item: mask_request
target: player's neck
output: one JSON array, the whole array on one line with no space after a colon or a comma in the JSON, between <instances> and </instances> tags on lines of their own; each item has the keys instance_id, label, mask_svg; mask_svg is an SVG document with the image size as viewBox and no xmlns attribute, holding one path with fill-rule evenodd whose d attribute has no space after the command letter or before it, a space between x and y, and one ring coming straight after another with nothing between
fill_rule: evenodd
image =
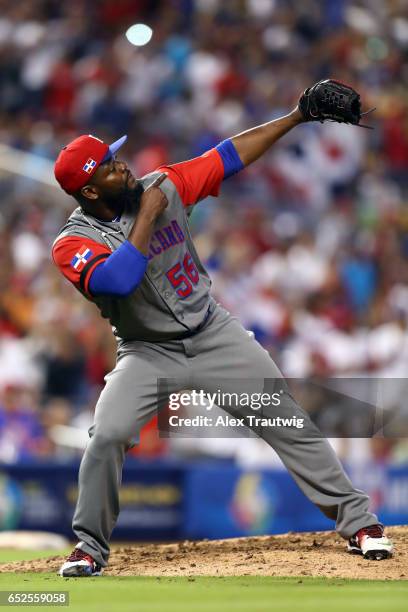
<instances>
[{"instance_id":1,"label":"player's neck","mask_svg":"<svg viewBox=\"0 0 408 612\"><path fill-rule=\"evenodd\" d=\"M84 213L90 215L95 218L102 221L107 222L111 222L119 219L123 212L123 206L119 207L115 207L114 209L106 205L102 204L95 207L91 210L87 208L82 207Z\"/></svg>"}]
</instances>

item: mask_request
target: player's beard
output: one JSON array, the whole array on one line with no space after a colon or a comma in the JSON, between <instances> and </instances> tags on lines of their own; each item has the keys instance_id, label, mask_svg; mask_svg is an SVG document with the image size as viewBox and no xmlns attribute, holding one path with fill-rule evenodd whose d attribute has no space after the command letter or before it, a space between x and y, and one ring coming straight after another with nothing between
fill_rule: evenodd
<instances>
[{"instance_id":1,"label":"player's beard","mask_svg":"<svg viewBox=\"0 0 408 612\"><path fill-rule=\"evenodd\" d=\"M110 210L114 211L116 215L121 215L125 210L134 211L138 209L141 196L144 190L140 181L137 181L134 187L131 188L126 184L120 194L115 194L114 196L104 195L104 201Z\"/></svg>"}]
</instances>

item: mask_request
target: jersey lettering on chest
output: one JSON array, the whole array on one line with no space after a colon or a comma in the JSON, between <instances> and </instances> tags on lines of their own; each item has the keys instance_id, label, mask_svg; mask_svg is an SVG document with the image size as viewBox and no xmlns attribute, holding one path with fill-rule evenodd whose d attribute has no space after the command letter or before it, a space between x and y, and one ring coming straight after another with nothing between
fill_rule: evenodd
<instances>
[{"instance_id":1,"label":"jersey lettering on chest","mask_svg":"<svg viewBox=\"0 0 408 612\"><path fill-rule=\"evenodd\" d=\"M170 224L155 231L152 236L149 249L148 259L151 260L156 256L166 251L172 247L182 243L185 241L185 234L175 218Z\"/></svg>"}]
</instances>

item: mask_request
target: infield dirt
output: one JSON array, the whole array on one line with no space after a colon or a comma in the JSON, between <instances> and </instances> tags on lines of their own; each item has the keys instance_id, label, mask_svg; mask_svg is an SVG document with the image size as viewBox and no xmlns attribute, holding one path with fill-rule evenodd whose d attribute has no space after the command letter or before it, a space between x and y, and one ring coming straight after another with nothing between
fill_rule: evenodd
<instances>
[{"instance_id":1,"label":"infield dirt","mask_svg":"<svg viewBox=\"0 0 408 612\"><path fill-rule=\"evenodd\" d=\"M280 535L209 541L188 541L172 544L139 544L131 546L113 548L109 565L105 571L106 575L137 576L240 576L249 575L272 576L316 576L320 577L381 580L401 580L408 579L408 526L387 528L387 534L394 540L395 550L394 558L382 561L368 561L359 556L348 554L345 549L345 542L334 532L291 533ZM56 556L45 559L17 562L0 565L0 572L56 572L64 558Z\"/></svg>"}]
</instances>

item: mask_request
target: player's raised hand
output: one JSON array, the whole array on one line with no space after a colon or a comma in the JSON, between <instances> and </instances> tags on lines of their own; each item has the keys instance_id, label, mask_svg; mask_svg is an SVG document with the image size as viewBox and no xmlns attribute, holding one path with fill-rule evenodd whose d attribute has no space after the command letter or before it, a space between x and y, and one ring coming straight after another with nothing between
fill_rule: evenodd
<instances>
[{"instance_id":1,"label":"player's raised hand","mask_svg":"<svg viewBox=\"0 0 408 612\"><path fill-rule=\"evenodd\" d=\"M366 128L373 129L372 127L360 123L362 117L376 109L372 108L367 111L363 112L361 108L360 94L350 86L334 79L326 79L320 81L304 91L299 100L298 104L298 108L302 115L304 121L319 121L322 123L327 120L342 123L350 124Z\"/></svg>"},{"instance_id":2,"label":"player's raised hand","mask_svg":"<svg viewBox=\"0 0 408 612\"><path fill-rule=\"evenodd\" d=\"M167 197L159 187L167 177L167 173L161 173L147 188L141 196L140 205L140 212L154 219L156 219L164 211L168 204Z\"/></svg>"}]
</instances>

